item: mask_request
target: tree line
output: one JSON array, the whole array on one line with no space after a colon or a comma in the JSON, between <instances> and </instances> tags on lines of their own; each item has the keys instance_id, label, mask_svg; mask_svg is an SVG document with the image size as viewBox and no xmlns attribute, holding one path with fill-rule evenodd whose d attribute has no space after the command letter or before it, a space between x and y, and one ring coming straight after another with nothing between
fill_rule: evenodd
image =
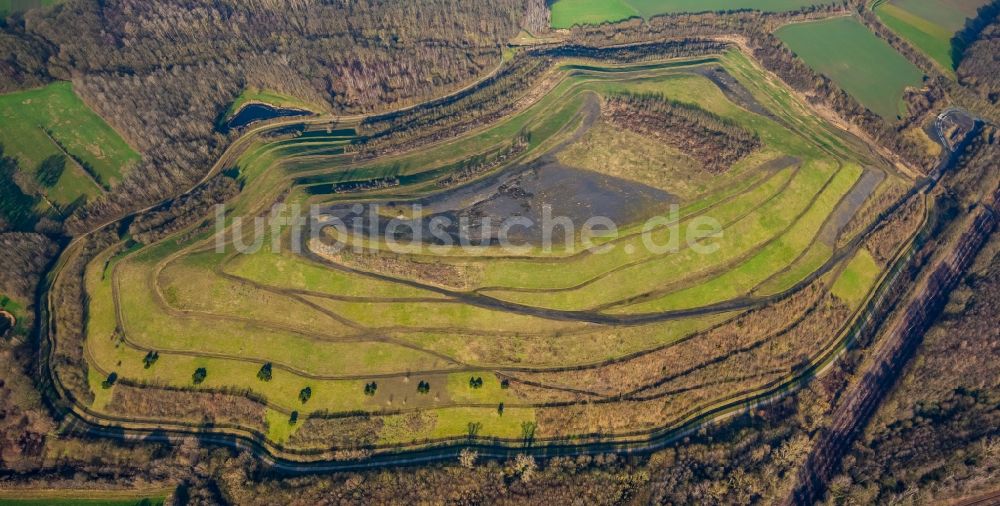
<instances>
[{"instance_id":1,"label":"tree line","mask_svg":"<svg viewBox=\"0 0 1000 506\"><path fill-rule=\"evenodd\" d=\"M133 239L144 244L151 244L181 229L210 214L215 204L221 204L239 193L240 186L234 179L224 174L219 174L205 184L200 185L191 192L181 196L159 207L136 216L129 226L128 230Z\"/></svg>"},{"instance_id":2,"label":"tree line","mask_svg":"<svg viewBox=\"0 0 1000 506\"><path fill-rule=\"evenodd\" d=\"M963 57L956 71L961 84L971 90L995 109L1000 107L1000 75L997 71L997 56L1000 52L1000 23L995 17L993 22L982 28L976 41L970 43L963 51ZM1000 116L994 113L994 117Z\"/></svg>"}]
</instances>

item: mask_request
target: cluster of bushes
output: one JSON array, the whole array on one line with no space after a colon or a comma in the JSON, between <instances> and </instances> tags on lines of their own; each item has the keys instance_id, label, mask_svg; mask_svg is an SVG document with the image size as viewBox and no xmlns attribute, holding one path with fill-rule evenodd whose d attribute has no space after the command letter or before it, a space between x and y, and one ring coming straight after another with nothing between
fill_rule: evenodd
<instances>
[{"instance_id":1,"label":"cluster of bushes","mask_svg":"<svg viewBox=\"0 0 1000 506\"><path fill-rule=\"evenodd\" d=\"M716 173L725 171L736 162L761 146L761 142L755 133L719 116L693 105L671 100L660 94L616 94L607 99L603 114L612 124L662 140L702 163L705 168Z\"/></svg>"},{"instance_id":2,"label":"cluster of bushes","mask_svg":"<svg viewBox=\"0 0 1000 506\"><path fill-rule=\"evenodd\" d=\"M426 394L429 393L430 389L430 383L426 381L420 381L418 384L417 389L418 393L422 394Z\"/></svg>"},{"instance_id":3,"label":"cluster of bushes","mask_svg":"<svg viewBox=\"0 0 1000 506\"><path fill-rule=\"evenodd\" d=\"M376 382L372 381L374 382L366 383L364 390L364 394L367 396L374 396L377 391L378 386Z\"/></svg>"}]
</instances>

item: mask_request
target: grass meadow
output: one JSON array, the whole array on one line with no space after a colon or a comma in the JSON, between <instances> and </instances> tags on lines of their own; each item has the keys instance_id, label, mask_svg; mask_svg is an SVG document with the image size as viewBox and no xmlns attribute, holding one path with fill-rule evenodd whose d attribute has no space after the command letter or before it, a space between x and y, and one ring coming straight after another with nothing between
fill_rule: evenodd
<instances>
[{"instance_id":1,"label":"grass meadow","mask_svg":"<svg viewBox=\"0 0 1000 506\"><path fill-rule=\"evenodd\" d=\"M625 0L558 0L551 5L551 26L558 29L563 28L569 28L575 25L599 24L606 22L614 22L642 15Z\"/></svg>"},{"instance_id":2,"label":"grass meadow","mask_svg":"<svg viewBox=\"0 0 1000 506\"><path fill-rule=\"evenodd\" d=\"M853 307L859 304L863 299L882 269L867 250L860 249L846 266L832 287L831 291L836 296Z\"/></svg>"}]
</instances>

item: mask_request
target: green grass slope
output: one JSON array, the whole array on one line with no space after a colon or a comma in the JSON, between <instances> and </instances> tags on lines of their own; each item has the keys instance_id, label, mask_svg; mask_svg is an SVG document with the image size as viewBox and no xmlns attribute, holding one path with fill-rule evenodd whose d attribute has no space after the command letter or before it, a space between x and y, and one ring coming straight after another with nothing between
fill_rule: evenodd
<instances>
[{"instance_id":1,"label":"green grass slope","mask_svg":"<svg viewBox=\"0 0 1000 506\"><path fill-rule=\"evenodd\" d=\"M853 307L857 306L864 298L882 269L868 251L861 248L856 254L837 279L832 288L832 293Z\"/></svg>"},{"instance_id":2,"label":"green grass slope","mask_svg":"<svg viewBox=\"0 0 1000 506\"><path fill-rule=\"evenodd\" d=\"M741 10L758 10L766 12L784 12L796 10L805 7L835 3L831 0L628 0L628 3L640 11L643 15L647 17L659 14L672 13L718 11Z\"/></svg>"}]
</instances>

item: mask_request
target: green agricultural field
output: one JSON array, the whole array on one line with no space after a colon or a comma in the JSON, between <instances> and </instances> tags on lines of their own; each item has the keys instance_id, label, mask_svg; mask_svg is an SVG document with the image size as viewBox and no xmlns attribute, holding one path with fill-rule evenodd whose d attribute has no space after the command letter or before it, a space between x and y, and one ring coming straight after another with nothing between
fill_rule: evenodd
<instances>
[{"instance_id":1,"label":"green agricultural field","mask_svg":"<svg viewBox=\"0 0 1000 506\"><path fill-rule=\"evenodd\" d=\"M0 498L0 506L158 506L164 504L165 498L121 499L101 499L79 498L60 498L26 499Z\"/></svg>"},{"instance_id":2,"label":"green agricultural field","mask_svg":"<svg viewBox=\"0 0 1000 506\"><path fill-rule=\"evenodd\" d=\"M551 5L551 27L556 28L568 28L574 25L597 24L605 22L614 22L641 15L625 0L558 0Z\"/></svg>"},{"instance_id":3,"label":"green agricultural field","mask_svg":"<svg viewBox=\"0 0 1000 506\"><path fill-rule=\"evenodd\" d=\"M810 6L833 3L834 0L557 0L551 5L552 15L551 24L553 28L568 28L574 25L596 24L619 21L632 17L640 17L647 18L661 14L740 10L758 10L768 12L781 12L790 11Z\"/></svg>"},{"instance_id":4,"label":"green agricultural field","mask_svg":"<svg viewBox=\"0 0 1000 506\"><path fill-rule=\"evenodd\" d=\"M868 108L890 121L905 113L903 99L904 88L921 86L923 77L922 72L885 42L879 39L858 21L850 17L788 25L779 29L776 34L786 45L815 70L831 79Z\"/></svg>"},{"instance_id":5,"label":"green agricultural field","mask_svg":"<svg viewBox=\"0 0 1000 506\"><path fill-rule=\"evenodd\" d=\"M856 245L837 247L838 221L829 217L850 212L845 195L859 191L863 200L876 189L863 187L862 167L898 177L864 154L858 141L819 119L788 90L779 87L743 54L734 51L698 59L618 65L568 59L556 64L557 83L543 95L506 116L422 147L366 158L343 152L366 126L357 122L314 125L249 137L236 163L245 186L222 223L184 230L150 245L135 244L126 238L95 256L85 270L88 316L84 346L90 411L160 425L202 426L207 418L187 412L173 416L125 396L209 394L244 397L239 420L214 412L210 430L247 431L279 448L320 453L345 449L335 438L357 432L366 452L476 439L516 445L598 433L611 440L676 426L705 409L794 380L805 359L818 361L835 342L797 337L799 322L831 309L834 297L858 306L883 267L861 264ZM589 238L574 231L552 249L526 238L524 248L508 251L490 240L459 250L419 241L394 250L392 240L365 227L301 237L290 224L273 222L262 238L244 221L263 216L278 199L286 205L316 204L327 218L361 204L377 204L377 220L437 213L470 216L532 216L551 203L571 217L616 216L618 233ZM751 149L716 174L694 159L691 139L673 140L617 123L608 106L620 94L658 94L709 124L721 124L753 141ZM679 230L710 220L718 224L719 234L663 251L648 245L669 243ZM760 296L786 301L775 314L758 315ZM345 241L346 251L322 243L332 237ZM845 310L822 324L847 324ZM676 361L668 366L650 359L662 353ZM635 374L609 373L615 367L626 367ZM775 340L761 347L752 339Z\"/></svg>"},{"instance_id":6,"label":"green agricultural field","mask_svg":"<svg viewBox=\"0 0 1000 506\"><path fill-rule=\"evenodd\" d=\"M766 12L783 12L796 10L800 8L834 3L836 0L628 0L628 3L638 10L645 17L650 17L659 14L672 13L740 10L758 10Z\"/></svg>"},{"instance_id":7,"label":"green agricultural field","mask_svg":"<svg viewBox=\"0 0 1000 506\"><path fill-rule=\"evenodd\" d=\"M967 19L974 17L980 7L988 3L988 0L890 0L886 3L893 5L942 27L954 33L962 29Z\"/></svg>"},{"instance_id":8,"label":"green agricultural field","mask_svg":"<svg viewBox=\"0 0 1000 506\"><path fill-rule=\"evenodd\" d=\"M24 490L8 489L0 492L0 506L160 506L165 503L167 491L149 491L145 492L124 490L119 491L97 490L41 489L32 489Z\"/></svg>"},{"instance_id":9,"label":"green agricultural field","mask_svg":"<svg viewBox=\"0 0 1000 506\"><path fill-rule=\"evenodd\" d=\"M63 209L80 198L94 198L118 182L140 160L140 156L103 120L86 106L74 92L69 82L59 82L37 89L0 95L0 142L6 155L17 159L20 169L35 176L47 159L59 159L65 167L54 181L37 183L37 191L58 207Z\"/></svg>"},{"instance_id":10,"label":"green agricultural field","mask_svg":"<svg viewBox=\"0 0 1000 506\"><path fill-rule=\"evenodd\" d=\"M0 17L5 17L12 14L26 11L35 8L55 5L66 0L0 0Z\"/></svg>"},{"instance_id":11,"label":"green agricultural field","mask_svg":"<svg viewBox=\"0 0 1000 506\"><path fill-rule=\"evenodd\" d=\"M951 39L963 28L967 19L975 17L978 8L989 3L985 0L886 0L874 2L872 7L882 21L894 31L924 52L949 72L956 66Z\"/></svg>"}]
</instances>

